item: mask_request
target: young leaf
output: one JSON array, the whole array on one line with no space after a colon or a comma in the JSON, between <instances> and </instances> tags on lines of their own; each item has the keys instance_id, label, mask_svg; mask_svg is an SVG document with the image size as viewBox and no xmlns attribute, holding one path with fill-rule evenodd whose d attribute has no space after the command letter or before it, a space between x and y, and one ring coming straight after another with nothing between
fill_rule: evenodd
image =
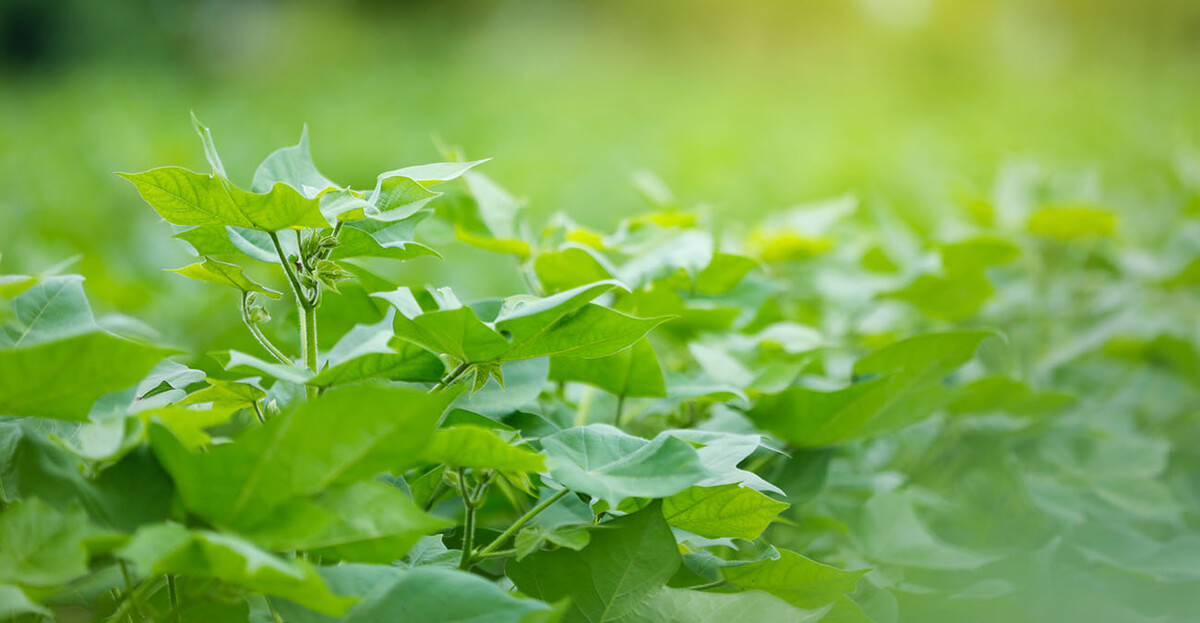
<instances>
[{"instance_id":1,"label":"young leaf","mask_svg":"<svg viewBox=\"0 0 1200 623\"><path fill-rule=\"evenodd\" d=\"M357 325L344 335L328 353L326 363L318 374L306 382L311 386L328 387L374 378L413 382L435 382L442 378L446 367L437 356L415 344L397 339L392 332L395 310L390 308L380 322L368 325Z\"/></svg>"},{"instance_id":2,"label":"young leaf","mask_svg":"<svg viewBox=\"0 0 1200 623\"><path fill-rule=\"evenodd\" d=\"M548 292L558 292L571 289L591 283L613 279L616 269L594 250L584 245L569 244L559 250L540 254L534 259L534 270L539 282Z\"/></svg>"},{"instance_id":3,"label":"young leaf","mask_svg":"<svg viewBox=\"0 0 1200 623\"><path fill-rule=\"evenodd\" d=\"M636 614L641 606L655 595L680 566L680 554L670 529L662 517L658 502L636 512L602 524L604 529L595 531L588 546L579 552L566 549L537 552L520 561L510 559L505 569L508 576L523 593L551 602L568 598L572 601L565 621L615 622L639 620Z\"/></svg>"},{"instance_id":4,"label":"young leaf","mask_svg":"<svg viewBox=\"0 0 1200 623\"><path fill-rule=\"evenodd\" d=\"M477 621L481 623L548 623L557 620L554 609L543 602L515 597L482 577L453 569L418 567L406 570L386 565L350 565L322 568L322 574L329 585L340 594L361 596L361 601L353 606L342 618L336 619L341 623L372 623L397 621L431 623ZM288 601L272 600L277 611L290 623L330 623L330 619L317 615Z\"/></svg>"},{"instance_id":5,"label":"young leaf","mask_svg":"<svg viewBox=\"0 0 1200 623\"><path fill-rule=\"evenodd\" d=\"M257 168L254 174L251 187L255 193L268 193L276 183L284 183L311 199L316 197L326 188L334 188L338 186L319 172L313 163L309 149L307 125L302 130L299 143L294 146L280 148L269 155Z\"/></svg>"},{"instance_id":6,"label":"young leaf","mask_svg":"<svg viewBox=\"0 0 1200 623\"><path fill-rule=\"evenodd\" d=\"M250 292L257 292L276 300L282 296L280 292L264 286L244 276L242 267L232 264L221 262L205 257L203 261L170 271L192 279L231 286L245 293Z\"/></svg>"},{"instance_id":7,"label":"young leaf","mask_svg":"<svg viewBox=\"0 0 1200 623\"><path fill-rule=\"evenodd\" d=\"M513 472L539 472L545 469L543 457L533 451L512 445L490 430L475 426L455 426L435 431L433 437L422 455L426 460L447 465L451 467L467 467L475 469L489 469Z\"/></svg>"},{"instance_id":8,"label":"young leaf","mask_svg":"<svg viewBox=\"0 0 1200 623\"><path fill-rule=\"evenodd\" d=\"M689 444L667 434L661 434L651 441L629 435L614 427L602 424L571 428L542 439L543 452L547 457L547 466L552 477L567 488L609 501L613 506L626 497L659 498L673 495L712 475L702 465L696 452Z\"/></svg>"},{"instance_id":9,"label":"young leaf","mask_svg":"<svg viewBox=\"0 0 1200 623\"><path fill-rule=\"evenodd\" d=\"M329 223L320 211L318 199L306 197L293 188L283 183L276 183L266 194L246 192L235 187L223 177L202 175L179 167L163 167L135 174L123 173L117 174L133 183L142 197L164 220L177 225L223 225L249 228L269 232L292 228L329 228Z\"/></svg>"},{"instance_id":10,"label":"young leaf","mask_svg":"<svg viewBox=\"0 0 1200 623\"><path fill-rule=\"evenodd\" d=\"M84 541L95 531L89 527L87 515L77 507L72 507L62 514L36 497L18 501L0 513L0 543L5 544L0 550L0 583L28 586L51 587L63 584L87 573L89 555Z\"/></svg>"},{"instance_id":11,"label":"young leaf","mask_svg":"<svg viewBox=\"0 0 1200 623\"><path fill-rule=\"evenodd\" d=\"M228 527L253 526L270 516L274 509L294 499L318 494L332 486L364 479L382 472L403 470L417 463L439 417L454 396L453 392L430 394L409 389L366 386L354 386L331 391L291 412L269 419L265 425L247 431L233 443L219 445L200 455L189 452L164 428L155 424L150 430L151 446L175 481L188 508L212 522Z\"/></svg>"},{"instance_id":12,"label":"young leaf","mask_svg":"<svg viewBox=\"0 0 1200 623\"><path fill-rule=\"evenodd\" d=\"M343 487L336 487L312 499L302 499L285 505L259 525L242 530L243 535L264 546L274 550L308 552L324 559L359 562L388 563L403 557L422 536L450 527L451 523L425 514L404 491L380 482L362 481Z\"/></svg>"},{"instance_id":13,"label":"young leaf","mask_svg":"<svg viewBox=\"0 0 1200 623\"><path fill-rule=\"evenodd\" d=\"M855 591L859 580L868 570L846 571L822 564L789 550L780 550L780 558L753 562L748 564L725 567L723 571L726 580L744 588L762 590L781 598L794 605L805 608L817 608L836 601L844 595Z\"/></svg>"},{"instance_id":14,"label":"young leaf","mask_svg":"<svg viewBox=\"0 0 1200 623\"><path fill-rule=\"evenodd\" d=\"M818 447L874 435L919 421L954 398L954 394L940 383L946 376L973 357L981 342L994 333L979 331L964 331L924 335L897 342L859 360L853 368L857 376L874 375L870 379L833 392L823 392L802 387L792 387L779 394L763 396L747 415L761 427L799 447Z\"/></svg>"},{"instance_id":15,"label":"young leaf","mask_svg":"<svg viewBox=\"0 0 1200 623\"><path fill-rule=\"evenodd\" d=\"M585 358L561 355L550 357L550 380L588 383L618 396L635 397L666 397L666 390L662 372L656 355L648 340L642 338L631 347L605 357Z\"/></svg>"},{"instance_id":16,"label":"young leaf","mask_svg":"<svg viewBox=\"0 0 1200 623\"><path fill-rule=\"evenodd\" d=\"M788 504L776 501L753 489L733 484L714 487L692 487L664 499L662 508L663 516L670 525L707 538L720 538L729 537L750 540L758 538L778 515L788 508Z\"/></svg>"},{"instance_id":17,"label":"young leaf","mask_svg":"<svg viewBox=\"0 0 1200 623\"><path fill-rule=\"evenodd\" d=\"M131 562L138 573L144 576L156 574L178 574L191 577L216 579L240 587L291 600L315 611L334 616L342 614L357 600L333 594L312 566L303 560L284 560L236 536L203 530L190 530L173 522L142 527L133 537L130 543L117 552L120 557Z\"/></svg>"}]
</instances>

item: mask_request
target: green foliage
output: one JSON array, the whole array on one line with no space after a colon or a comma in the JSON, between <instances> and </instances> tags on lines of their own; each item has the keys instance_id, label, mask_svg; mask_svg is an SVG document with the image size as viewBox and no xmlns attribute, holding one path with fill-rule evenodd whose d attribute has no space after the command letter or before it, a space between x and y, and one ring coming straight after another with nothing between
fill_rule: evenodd
<instances>
[{"instance_id":1,"label":"green foliage","mask_svg":"<svg viewBox=\"0 0 1200 623\"><path fill-rule=\"evenodd\" d=\"M1200 350L1194 338L1194 234L1180 233L1173 257L1151 258L1107 207L1058 203L1038 192L967 208L962 221L943 232L916 231L881 206L862 207L850 196L780 212L747 232L718 225L702 210L688 210L656 179L638 178L652 210L599 233L560 215L543 228L530 225L521 201L475 169L482 161L421 164L380 173L369 188L342 187L316 170L306 137L266 157L247 192L232 185L208 129L195 122L212 175L168 167L126 177L200 259L174 272L241 291L237 304L194 326L149 319L168 334L214 331L217 352L180 352L131 317L94 317L80 277L54 274L0 276L0 588L0 617L69 619L83 611L95 621L521 621L801 621L1066 620L1081 603L1110 620L1186 621L1197 571L1195 416L1188 406L1200 399ZM396 263L460 257L451 237L490 253L481 279L506 271L527 288L510 296L465 302L448 287L416 287Z\"/></svg>"}]
</instances>

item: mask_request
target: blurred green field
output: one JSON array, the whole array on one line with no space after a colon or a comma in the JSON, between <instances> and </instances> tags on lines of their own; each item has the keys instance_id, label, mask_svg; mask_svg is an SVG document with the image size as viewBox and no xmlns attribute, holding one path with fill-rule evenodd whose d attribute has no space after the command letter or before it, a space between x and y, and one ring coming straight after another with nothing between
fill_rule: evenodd
<instances>
[{"instance_id":1,"label":"blurred green field","mask_svg":"<svg viewBox=\"0 0 1200 623\"><path fill-rule=\"evenodd\" d=\"M7 272L36 272L76 254L96 298L130 313L160 314L149 293L131 286L147 279L162 289L183 287L156 268L186 259L173 243L158 242L162 228L112 172L139 170L167 163L203 168L186 115L192 109L213 128L234 180L245 182L257 161L278 145L291 144L307 121L318 165L340 183L365 184L370 172L437 158L435 138L475 157L493 157L487 172L527 201L534 222L560 209L586 224L606 227L642 204L629 182L631 171L648 168L666 181L686 204L704 202L734 221L817 198L849 192L894 206L924 229L935 230L946 205L962 192L987 195L1001 168L1022 162L1062 176L1068 199L1103 200L1133 210L1148 227L1164 225L1166 192L1197 186L1196 146L1200 143L1200 8L1190 2L1108 3L995 1L971 3L864 0L844 3L767 1L734 6L719 2L634 2L268 3L200 2L179 4L65 2L42 17L52 25L41 57L9 59L0 80L0 244Z\"/></svg>"}]
</instances>

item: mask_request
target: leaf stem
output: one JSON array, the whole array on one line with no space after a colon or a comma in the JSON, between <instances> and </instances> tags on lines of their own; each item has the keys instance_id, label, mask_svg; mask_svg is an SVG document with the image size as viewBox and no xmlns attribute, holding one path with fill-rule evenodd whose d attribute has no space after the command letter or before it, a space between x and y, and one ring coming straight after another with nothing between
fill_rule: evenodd
<instances>
[{"instance_id":1,"label":"leaf stem","mask_svg":"<svg viewBox=\"0 0 1200 623\"><path fill-rule=\"evenodd\" d=\"M474 557L476 560L509 556L517 554L517 549L513 548L509 549L492 551L487 553L479 552Z\"/></svg>"},{"instance_id":2,"label":"leaf stem","mask_svg":"<svg viewBox=\"0 0 1200 623\"><path fill-rule=\"evenodd\" d=\"M251 403L256 417L260 424L265 424L265 416L257 399Z\"/></svg>"},{"instance_id":3,"label":"leaf stem","mask_svg":"<svg viewBox=\"0 0 1200 623\"><path fill-rule=\"evenodd\" d=\"M474 538L476 502L473 498L472 492L468 491L466 484L465 469L460 467L456 471L460 491L466 508L462 549L459 566L462 571L470 568L473 558L473 542Z\"/></svg>"},{"instance_id":4,"label":"leaf stem","mask_svg":"<svg viewBox=\"0 0 1200 623\"><path fill-rule=\"evenodd\" d=\"M248 301L249 293L243 292L241 308L242 320L252 335L272 356L285 365L293 366L296 364L290 359L267 338L250 318L249 314Z\"/></svg>"},{"instance_id":5,"label":"leaf stem","mask_svg":"<svg viewBox=\"0 0 1200 623\"><path fill-rule=\"evenodd\" d=\"M140 606L143 599L149 597L162 588L163 584L161 578L155 577L153 580L149 579L145 580L132 590L125 594L125 597L118 607L109 618L110 621L118 621L123 618L131 615L131 609L137 611L139 615L145 618Z\"/></svg>"},{"instance_id":6,"label":"leaf stem","mask_svg":"<svg viewBox=\"0 0 1200 623\"><path fill-rule=\"evenodd\" d=\"M543 511L563 497L569 492L567 489L562 489L544 501L535 506L517 520L491 542L481 550L475 556L479 558L495 554L495 550L509 538L513 536L517 531Z\"/></svg>"},{"instance_id":7,"label":"leaf stem","mask_svg":"<svg viewBox=\"0 0 1200 623\"><path fill-rule=\"evenodd\" d=\"M175 623L179 623L179 604L176 583L176 577L172 574L167 574L166 578L172 614L172 619Z\"/></svg>"},{"instance_id":8,"label":"leaf stem","mask_svg":"<svg viewBox=\"0 0 1200 623\"><path fill-rule=\"evenodd\" d=\"M615 409L614 422L614 426L620 427L622 424L622 417L626 398L624 394L618 396Z\"/></svg>"},{"instance_id":9,"label":"leaf stem","mask_svg":"<svg viewBox=\"0 0 1200 623\"><path fill-rule=\"evenodd\" d=\"M444 389L456 381L470 368L470 364L463 362L430 389L428 393L435 393Z\"/></svg>"},{"instance_id":10,"label":"leaf stem","mask_svg":"<svg viewBox=\"0 0 1200 623\"><path fill-rule=\"evenodd\" d=\"M687 587L690 590L705 590L722 586L728 583L724 580L719 580L713 582Z\"/></svg>"},{"instance_id":11,"label":"leaf stem","mask_svg":"<svg viewBox=\"0 0 1200 623\"><path fill-rule=\"evenodd\" d=\"M306 367L316 374L318 365L318 349L315 304L307 295L295 272L295 268L289 261L282 247L277 233L273 231L267 233L271 239L293 291L296 300L301 328L301 342L302 358ZM306 391L307 395L311 400L317 396L317 387L307 386Z\"/></svg>"}]
</instances>

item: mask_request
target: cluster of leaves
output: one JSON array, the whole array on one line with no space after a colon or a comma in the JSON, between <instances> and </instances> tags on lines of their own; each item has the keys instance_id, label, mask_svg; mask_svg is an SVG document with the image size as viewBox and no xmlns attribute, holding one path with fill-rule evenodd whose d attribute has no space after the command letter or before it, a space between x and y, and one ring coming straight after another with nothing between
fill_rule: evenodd
<instances>
[{"instance_id":1,"label":"cluster of leaves","mask_svg":"<svg viewBox=\"0 0 1200 623\"><path fill-rule=\"evenodd\" d=\"M864 209L851 197L780 212L751 231L717 227L704 209L685 209L652 177L638 180L651 209L602 234L560 215L539 230L523 220L520 202L465 161L428 164L381 173L370 191L338 186L315 169L305 139L268 156L245 191L230 182L207 128L196 123L212 173L169 167L124 176L199 259L174 273L238 290L238 314L261 352L210 352L218 368L154 343L128 318L94 318L78 276L0 276L0 295L7 300L0 350L0 617L14 620L379 622L390 621L798 621L1063 620L1086 611L1085 621L1185 620L1200 581L1196 452L1171 439L1196 440L1200 360L1194 328L1197 222L1169 234L1181 254L1153 256L1120 239L1114 213L1093 205L1057 204L1036 184L1006 186L1000 202L971 197L943 233L919 235L883 205ZM465 304L448 288L402 287L371 268L438 252L414 239L417 225L430 218L460 242L510 258L529 292ZM331 313L357 322L331 341L317 323ZM299 339L279 346L271 336L287 324Z\"/></svg>"}]
</instances>

